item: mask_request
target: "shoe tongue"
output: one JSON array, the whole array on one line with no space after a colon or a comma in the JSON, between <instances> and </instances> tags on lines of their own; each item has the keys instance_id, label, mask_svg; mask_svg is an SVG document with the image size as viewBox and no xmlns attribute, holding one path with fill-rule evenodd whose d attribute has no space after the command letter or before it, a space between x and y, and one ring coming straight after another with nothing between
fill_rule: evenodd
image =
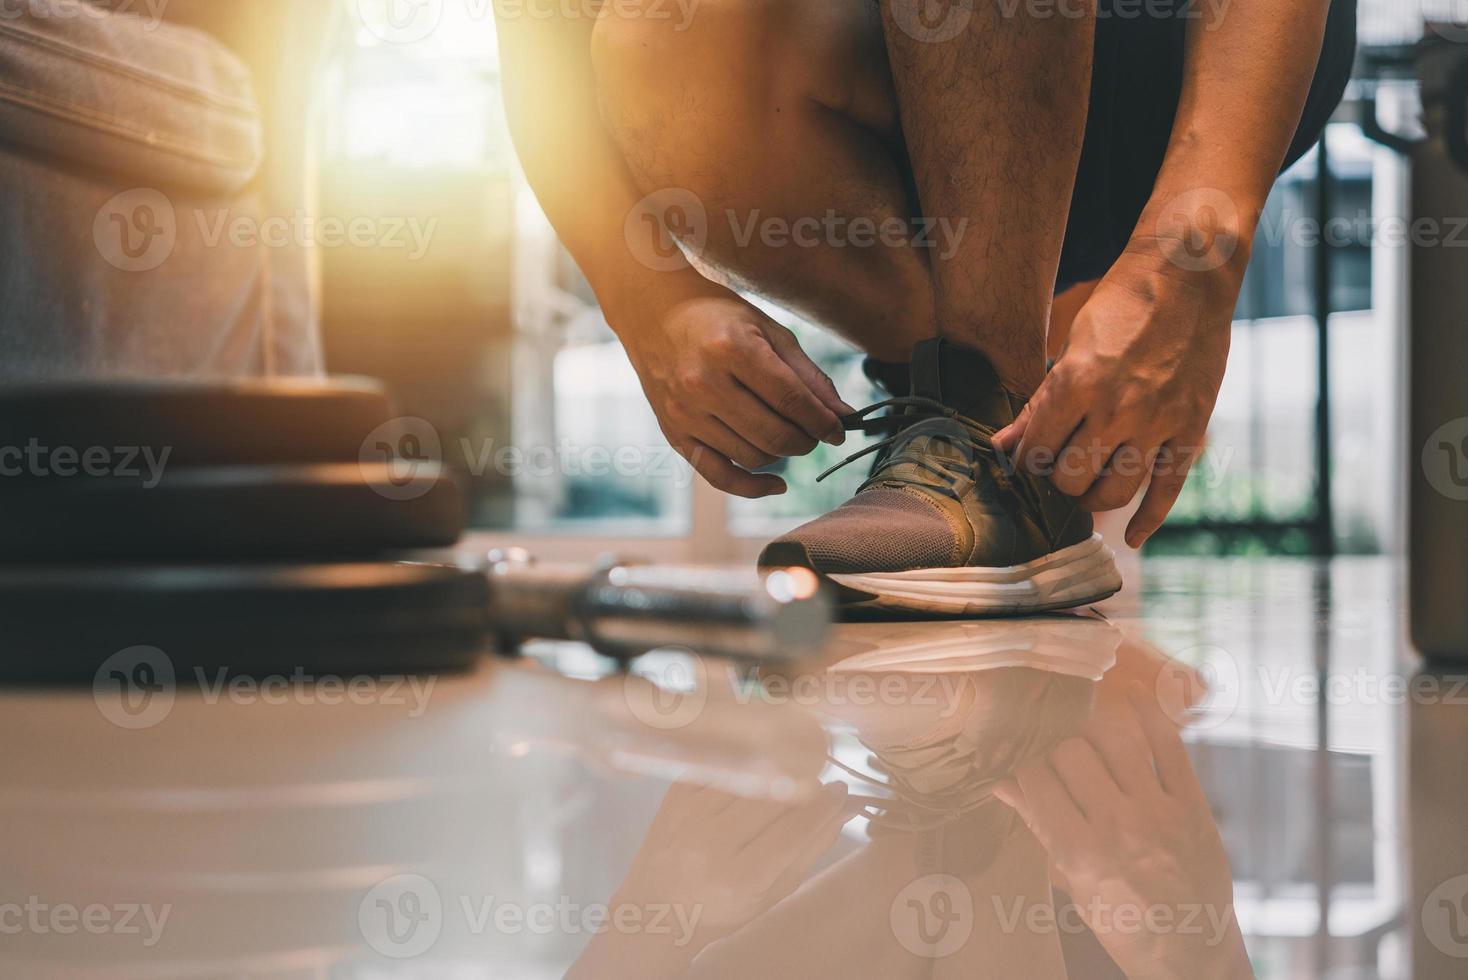
<instances>
[{"instance_id":1,"label":"shoe tongue","mask_svg":"<svg viewBox=\"0 0 1468 980\"><path fill-rule=\"evenodd\" d=\"M921 342L914 347L911 362L912 395L937 400L971 418L998 429L1013 421L1020 402L1001 385L996 372L985 356L973 348L942 337Z\"/></svg>"},{"instance_id":2,"label":"shoe tongue","mask_svg":"<svg viewBox=\"0 0 1468 980\"><path fill-rule=\"evenodd\" d=\"M863 372L870 382L881 390L881 396L887 398L906 395L909 391L910 383L910 368L908 362L889 362L867 357L862 362Z\"/></svg>"}]
</instances>

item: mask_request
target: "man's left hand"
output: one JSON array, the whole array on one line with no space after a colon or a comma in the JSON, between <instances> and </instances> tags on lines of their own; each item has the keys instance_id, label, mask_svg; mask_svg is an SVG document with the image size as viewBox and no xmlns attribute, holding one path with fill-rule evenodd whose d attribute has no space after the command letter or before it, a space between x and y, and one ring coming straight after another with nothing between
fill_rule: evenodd
<instances>
[{"instance_id":1,"label":"man's left hand","mask_svg":"<svg viewBox=\"0 0 1468 980\"><path fill-rule=\"evenodd\" d=\"M1201 449L1226 368L1232 318L1246 262L1232 262L1204 270L1188 267L1189 240L1135 239L1078 313L1063 353L1015 422L997 434L995 445L1031 473L1050 477L1055 486L1093 512L1127 506L1150 475L1148 492L1126 530L1127 545L1137 548L1158 528L1174 504Z\"/></svg>"}]
</instances>

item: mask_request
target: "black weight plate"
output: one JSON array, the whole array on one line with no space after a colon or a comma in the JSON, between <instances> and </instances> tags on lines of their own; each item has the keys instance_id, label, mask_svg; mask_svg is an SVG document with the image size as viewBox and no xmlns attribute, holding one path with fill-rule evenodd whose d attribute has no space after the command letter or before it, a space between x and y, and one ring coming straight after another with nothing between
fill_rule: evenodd
<instances>
[{"instance_id":1,"label":"black weight plate","mask_svg":"<svg viewBox=\"0 0 1468 980\"><path fill-rule=\"evenodd\" d=\"M443 547L455 543L463 528L463 503L457 485L435 464L420 463L405 471L395 464L351 463L299 466L242 466L166 468L155 485L148 479L110 477L45 480L0 480L0 563L128 560L304 558L321 559L372 556L387 550Z\"/></svg>"},{"instance_id":2,"label":"black weight plate","mask_svg":"<svg viewBox=\"0 0 1468 980\"><path fill-rule=\"evenodd\" d=\"M110 657L131 647L146 646L161 650L181 684L192 683L197 673L254 676L302 673L343 675L428 672L465 668L485 649L489 587L483 574L447 565L401 562L284 565L208 564L156 566L16 566L0 569L0 682L90 682Z\"/></svg>"},{"instance_id":3,"label":"black weight plate","mask_svg":"<svg viewBox=\"0 0 1468 980\"><path fill-rule=\"evenodd\" d=\"M168 466L335 462L361 459L364 441L396 413L382 387L370 379L342 378L327 380L286 378L215 381L135 381L39 384L9 387L0 392L0 450L23 450L33 443L48 456L59 448L75 453L106 451L115 460L128 448L147 447L159 456L166 448ZM11 453L0 458L7 477L36 475Z\"/></svg>"}]
</instances>

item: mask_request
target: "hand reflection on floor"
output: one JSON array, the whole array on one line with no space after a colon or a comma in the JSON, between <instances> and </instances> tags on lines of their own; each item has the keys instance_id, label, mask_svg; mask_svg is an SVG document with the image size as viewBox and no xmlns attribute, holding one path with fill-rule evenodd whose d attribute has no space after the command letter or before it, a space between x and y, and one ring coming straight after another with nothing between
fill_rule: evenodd
<instances>
[{"instance_id":1,"label":"hand reflection on floor","mask_svg":"<svg viewBox=\"0 0 1468 980\"><path fill-rule=\"evenodd\" d=\"M610 908L668 906L674 927L660 934L597 935L571 973L572 977L1067 977L1249 976L1232 908L1231 879L1219 836L1166 703L1195 688L1196 679L1098 617L1052 616L1004 622L848 625L813 688L823 695L815 707L833 731L831 783L793 802L743 799L683 783L671 788ZM866 821L865 833L839 833L853 816Z\"/></svg>"}]
</instances>

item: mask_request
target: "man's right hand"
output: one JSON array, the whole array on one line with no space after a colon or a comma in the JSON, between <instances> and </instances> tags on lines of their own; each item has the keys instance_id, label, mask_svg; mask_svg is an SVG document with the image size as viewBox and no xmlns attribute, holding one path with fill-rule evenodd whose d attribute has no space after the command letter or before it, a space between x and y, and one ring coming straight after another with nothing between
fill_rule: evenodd
<instances>
[{"instance_id":1,"label":"man's right hand","mask_svg":"<svg viewBox=\"0 0 1468 980\"><path fill-rule=\"evenodd\" d=\"M784 457L808 454L820 440L839 446L845 439L839 417L854 410L838 396L832 381L801 349L793 333L732 292L723 289L673 304L656 322L636 331L619 331L662 430L671 445L714 487L742 497L757 498L784 492L786 483L775 475L750 472Z\"/></svg>"}]
</instances>

